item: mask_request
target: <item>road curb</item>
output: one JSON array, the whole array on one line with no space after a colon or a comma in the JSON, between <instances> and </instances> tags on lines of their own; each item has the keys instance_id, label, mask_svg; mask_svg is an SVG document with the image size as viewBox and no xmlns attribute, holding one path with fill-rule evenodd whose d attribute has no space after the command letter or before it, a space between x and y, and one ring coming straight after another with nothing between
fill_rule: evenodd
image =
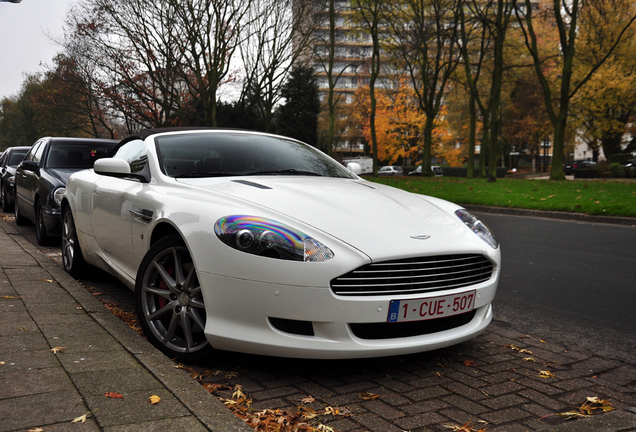
<instances>
[{"instance_id":1,"label":"road curb","mask_svg":"<svg viewBox=\"0 0 636 432\"><path fill-rule=\"evenodd\" d=\"M545 218L572 221L607 224L630 226L636 227L636 218L593 215L578 213L536 210L514 208L496 207L468 204L464 206L467 210L476 212L508 215Z\"/></svg>"}]
</instances>

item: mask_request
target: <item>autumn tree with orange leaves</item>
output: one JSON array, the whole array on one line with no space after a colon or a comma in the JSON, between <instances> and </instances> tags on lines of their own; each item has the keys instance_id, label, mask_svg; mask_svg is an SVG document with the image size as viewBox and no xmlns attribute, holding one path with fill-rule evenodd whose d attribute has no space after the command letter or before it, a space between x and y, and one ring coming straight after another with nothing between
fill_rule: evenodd
<instances>
[{"instance_id":1,"label":"autumn tree with orange leaves","mask_svg":"<svg viewBox=\"0 0 636 432\"><path fill-rule=\"evenodd\" d=\"M419 158L423 150L426 121L426 114L420 110L416 94L407 81L402 80L396 90L387 90L377 91L377 102L375 118L375 124L378 146L377 150L378 160L390 165L394 164L400 160L413 165ZM466 149L457 146L455 136L450 132L446 119L445 110L443 107L434 124L431 154L453 166L461 166ZM363 133L367 142L371 142L370 102L368 89L362 88L357 91L356 96L357 105L354 114L361 125Z\"/></svg>"}]
</instances>

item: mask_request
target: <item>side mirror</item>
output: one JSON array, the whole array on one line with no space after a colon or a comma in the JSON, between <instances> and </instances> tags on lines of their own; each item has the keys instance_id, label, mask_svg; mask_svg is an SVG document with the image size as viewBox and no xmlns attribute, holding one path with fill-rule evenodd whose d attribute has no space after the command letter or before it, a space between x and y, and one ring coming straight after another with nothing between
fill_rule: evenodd
<instances>
[{"instance_id":1,"label":"side mirror","mask_svg":"<svg viewBox=\"0 0 636 432\"><path fill-rule=\"evenodd\" d=\"M35 171L39 168L38 163L31 161L22 161L19 167L23 170L31 171Z\"/></svg>"},{"instance_id":2,"label":"side mirror","mask_svg":"<svg viewBox=\"0 0 636 432\"><path fill-rule=\"evenodd\" d=\"M99 174L106 175L122 176L131 174L130 166L128 162L122 159L116 158L102 158L94 161L94 171Z\"/></svg>"},{"instance_id":3,"label":"side mirror","mask_svg":"<svg viewBox=\"0 0 636 432\"><path fill-rule=\"evenodd\" d=\"M361 175L362 171L362 168L360 164L353 162L351 162L347 164L347 169L353 173L357 175Z\"/></svg>"}]
</instances>

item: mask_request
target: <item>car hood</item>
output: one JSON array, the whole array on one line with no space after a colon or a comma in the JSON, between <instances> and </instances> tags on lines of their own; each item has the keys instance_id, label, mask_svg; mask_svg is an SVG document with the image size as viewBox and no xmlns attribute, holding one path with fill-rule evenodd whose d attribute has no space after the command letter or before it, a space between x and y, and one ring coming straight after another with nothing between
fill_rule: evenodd
<instances>
[{"instance_id":1,"label":"car hood","mask_svg":"<svg viewBox=\"0 0 636 432\"><path fill-rule=\"evenodd\" d=\"M237 198L245 203L252 203L284 215L337 238L376 260L434 254L455 253L482 253L486 246L477 236L464 226L451 212L461 207L445 201L408 192L363 180L354 180L330 178L296 177L271 176L207 182L203 179L188 179L179 181ZM255 216L266 216L261 214L251 214ZM260 211L255 207L254 212Z\"/></svg>"},{"instance_id":2,"label":"car hood","mask_svg":"<svg viewBox=\"0 0 636 432\"><path fill-rule=\"evenodd\" d=\"M55 179L59 184L59 186L66 186L71 175L76 172L80 171L83 169L71 168L48 168L46 171L52 179Z\"/></svg>"}]
</instances>

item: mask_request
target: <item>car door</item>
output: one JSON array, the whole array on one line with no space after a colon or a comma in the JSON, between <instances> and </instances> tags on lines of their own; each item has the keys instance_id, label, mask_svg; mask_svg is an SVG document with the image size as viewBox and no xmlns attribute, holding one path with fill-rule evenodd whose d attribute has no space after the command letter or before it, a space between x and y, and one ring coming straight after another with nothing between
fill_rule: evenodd
<instances>
[{"instance_id":1,"label":"car door","mask_svg":"<svg viewBox=\"0 0 636 432\"><path fill-rule=\"evenodd\" d=\"M16 173L15 183L16 185L16 201L19 201L19 207L22 214L32 220L35 220L34 207L34 199L39 183L39 165L42 163L42 157L47 146L47 140L43 139L36 142L23 160L35 163L38 167L33 169L28 169L24 165L20 165Z\"/></svg>"},{"instance_id":2,"label":"car door","mask_svg":"<svg viewBox=\"0 0 636 432\"><path fill-rule=\"evenodd\" d=\"M131 177L121 178L109 176L103 176L95 183L93 195L91 222L96 241L105 257L116 267L131 278L135 278L138 265L133 252L132 226L140 216L136 212L135 202L138 201L138 197L148 185L140 180ZM132 174L144 170L147 159L144 143L140 140L133 140L122 145L113 157L126 160L130 164Z\"/></svg>"}]
</instances>

